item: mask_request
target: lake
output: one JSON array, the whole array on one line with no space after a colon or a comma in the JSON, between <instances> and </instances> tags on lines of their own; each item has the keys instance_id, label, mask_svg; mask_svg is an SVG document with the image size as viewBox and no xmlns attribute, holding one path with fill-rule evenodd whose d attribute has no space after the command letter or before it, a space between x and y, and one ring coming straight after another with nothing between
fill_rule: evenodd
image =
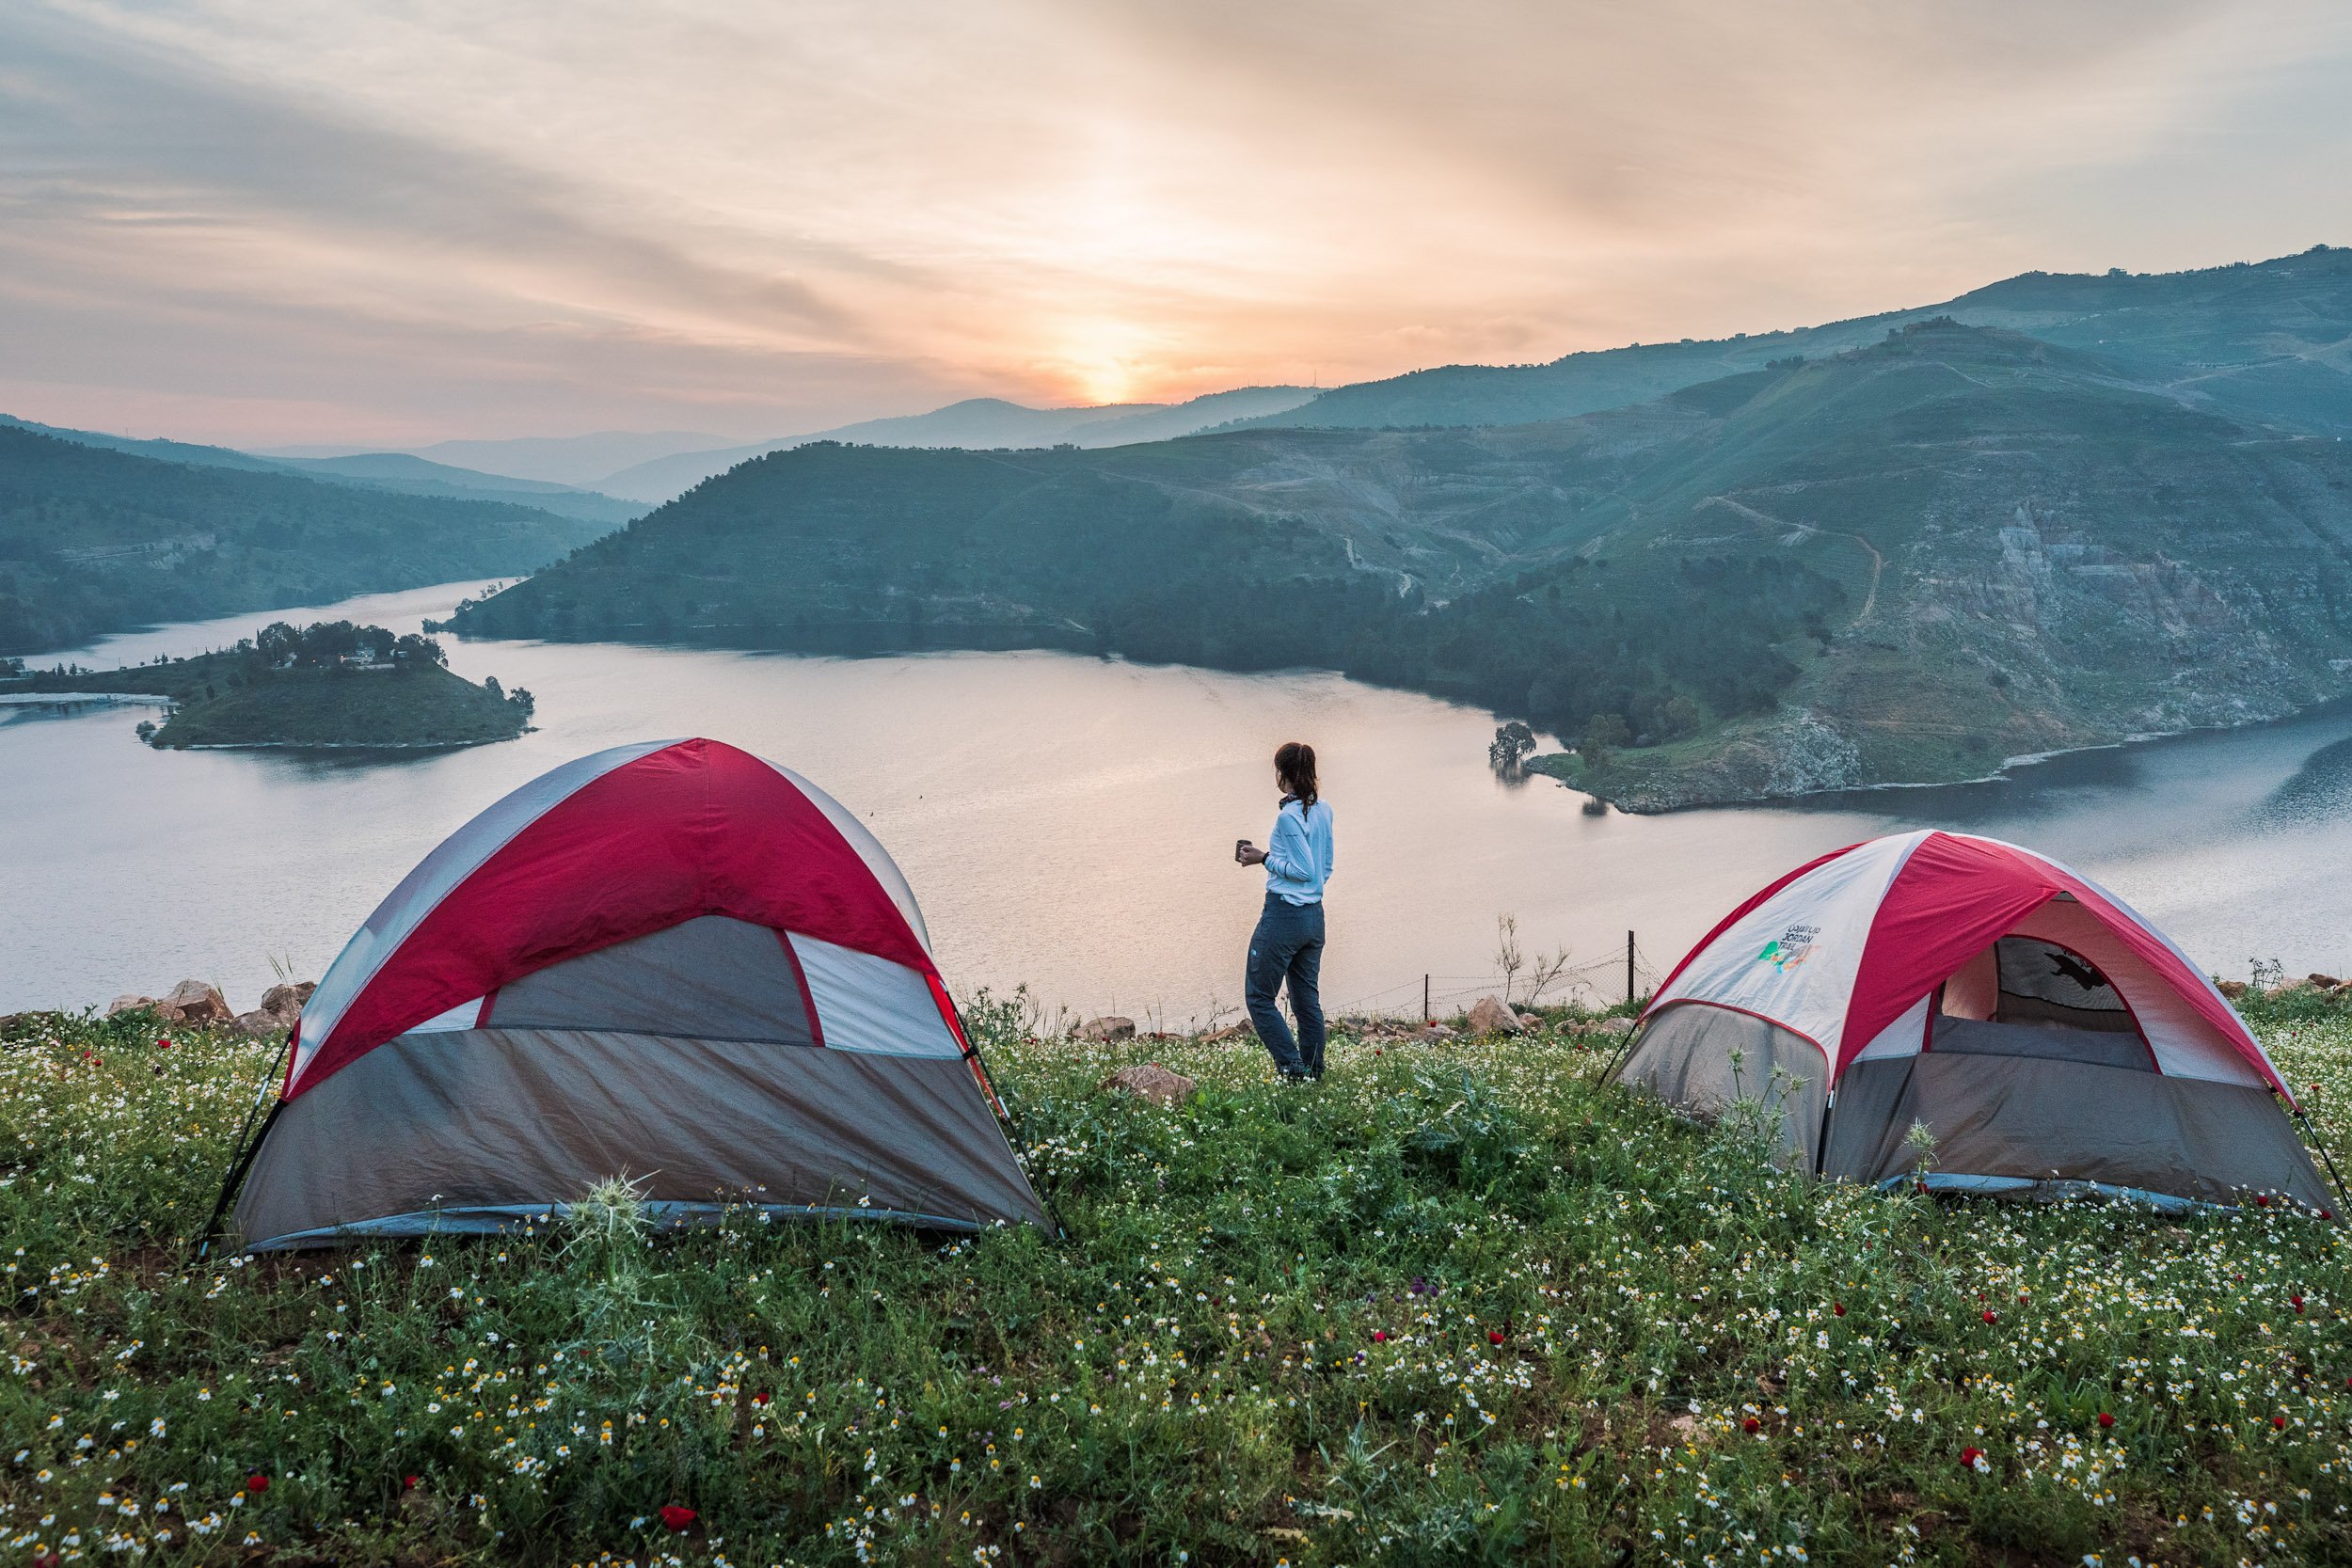
<instances>
[{"instance_id":1,"label":"lake","mask_svg":"<svg viewBox=\"0 0 2352 1568\"><path fill-rule=\"evenodd\" d=\"M2242 976L2254 958L2344 973L2352 950L2352 711L2060 757L1998 783L1648 817L1582 815L1580 797L1547 780L1501 784L1485 764L1489 714L1317 673L1239 675L1041 653L857 659L445 639L453 670L532 689L539 730L516 741L385 761L313 752L152 752L133 738L137 706L0 705L0 1010L88 1005L202 976L249 1008L278 972L315 979L373 905L442 836L512 787L570 757L627 740L701 734L791 765L869 821L921 898L948 982L961 993L1026 984L1042 1005L1176 1026L1238 1017L1242 953L1262 896L1262 878L1231 863L1234 839L1266 839L1276 798L1268 758L1285 738L1314 743L1339 828L1324 994L1332 1007L1417 1011L1425 976L1443 1007L1495 989L1498 917L1512 916L1529 957L1566 948L1591 995L1623 994L1627 930L1653 978L1736 901L1787 868L1840 843L1934 824L2013 839L2064 859L2140 906L2209 970ZM34 660L105 667L225 644L270 621L347 618L410 630L482 585L469 583L143 631Z\"/></svg>"}]
</instances>

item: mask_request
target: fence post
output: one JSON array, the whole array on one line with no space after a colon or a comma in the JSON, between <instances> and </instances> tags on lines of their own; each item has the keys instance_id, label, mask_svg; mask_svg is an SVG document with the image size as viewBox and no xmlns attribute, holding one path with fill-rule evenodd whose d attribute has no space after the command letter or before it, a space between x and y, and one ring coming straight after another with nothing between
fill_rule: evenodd
<instances>
[{"instance_id":1,"label":"fence post","mask_svg":"<svg viewBox=\"0 0 2352 1568\"><path fill-rule=\"evenodd\" d=\"M1434 1019L1431 1013L1431 1002L1430 974L1424 974L1424 1001L1423 1009L1424 1026L1434 1022Z\"/></svg>"},{"instance_id":2,"label":"fence post","mask_svg":"<svg viewBox=\"0 0 2352 1568\"><path fill-rule=\"evenodd\" d=\"M1629 929L1628 933L1626 953L1627 992L1627 1004L1631 1005L1636 999L1635 951L1635 933Z\"/></svg>"}]
</instances>

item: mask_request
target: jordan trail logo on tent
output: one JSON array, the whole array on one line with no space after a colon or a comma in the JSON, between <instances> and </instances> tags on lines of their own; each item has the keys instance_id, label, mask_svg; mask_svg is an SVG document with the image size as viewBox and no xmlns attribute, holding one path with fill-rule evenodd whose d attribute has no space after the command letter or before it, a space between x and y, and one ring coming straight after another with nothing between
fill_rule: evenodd
<instances>
[{"instance_id":1,"label":"jordan trail logo on tent","mask_svg":"<svg viewBox=\"0 0 2352 1568\"><path fill-rule=\"evenodd\" d=\"M1768 942L1756 961L1771 964L1777 973L1785 974L1789 968L1802 963L1809 957L1820 929L1817 926L1799 924L1788 927L1779 938Z\"/></svg>"}]
</instances>

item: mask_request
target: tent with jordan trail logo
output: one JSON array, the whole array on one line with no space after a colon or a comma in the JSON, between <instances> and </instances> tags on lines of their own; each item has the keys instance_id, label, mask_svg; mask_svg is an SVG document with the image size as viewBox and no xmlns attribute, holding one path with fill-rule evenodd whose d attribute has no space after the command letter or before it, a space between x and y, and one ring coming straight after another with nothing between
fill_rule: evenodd
<instances>
[{"instance_id":1,"label":"tent with jordan trail logo","mask_svg":"<svg viewBox=\"0 0 2352 1568\"><path fill-rule=\"evenodd\" d=\"M940 975L920 910L892 859L852 816L800 775L715 740L689 739L620 746L560 767L495 803L437 847L385 898L331 965L301 1014L277 1105L249 1152L232 1230L248 1249L294 1248L373 1236L496 1230L548 1214L607 1179L628 1178L660 1220L685 1224L749 1204L780 1215L839 1214L966 1230L999 1222L1050 1223L1006 1138L1000 1106Z\"/></svg>"},{"instance_id":2,"label":"tent with jordan trail logo","mask_svg":"<svg viewBox=\"0 0 2352 1568\"><path fill-rule=\"evenodd\" d=\"M1998 840L1933 831L1881 838L1836 851L1790 873L1738 907L1683 959L1650 1001L1615 1078L1705 1116L1751 1101L1778 1115L1786 1156L1823 1174L1884 1184L1921 1179L1910 1132L1919 1122L1933 1134L1930 1189L2026 1194L2093 1191L2173 1204L2280 1195L2317 1209L2332 1202L2288 1113L2300 1114L2288 1086L2229 1003L2178 948L2116 896L2047 857Z\"/></svg>"}]
</instances>

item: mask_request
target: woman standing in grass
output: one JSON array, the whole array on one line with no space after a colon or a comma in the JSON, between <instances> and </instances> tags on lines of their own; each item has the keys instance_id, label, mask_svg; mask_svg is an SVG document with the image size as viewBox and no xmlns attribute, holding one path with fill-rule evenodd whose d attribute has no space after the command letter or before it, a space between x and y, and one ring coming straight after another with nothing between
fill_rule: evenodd
<instances>
[{"instance_id":1,"label":"woman standing in grass","mask_svg":"<svg viewBox=\"0 0 2352 1568\"><path fill-rule=\"evenodd\" d=\"M1322 893L1333 870L1332 812L1320 798L1314 751L1304 743L1289 742L1278 749L1274 761L1278 784L1283 792L1268 847L1261 850L1245 840L1236 846L1236 862L1245 865L1264 864L1268 873L1265 903L1249 945L1246 983L1247 1006L1254 1027L1285 1082L1303 1082L1323 1076L1327 1033L1317 988L1325 936ZM1286 982L1298 1026L1295 1039L1277 1006L1277 994Z\"/></svg>"}]
</instances>

